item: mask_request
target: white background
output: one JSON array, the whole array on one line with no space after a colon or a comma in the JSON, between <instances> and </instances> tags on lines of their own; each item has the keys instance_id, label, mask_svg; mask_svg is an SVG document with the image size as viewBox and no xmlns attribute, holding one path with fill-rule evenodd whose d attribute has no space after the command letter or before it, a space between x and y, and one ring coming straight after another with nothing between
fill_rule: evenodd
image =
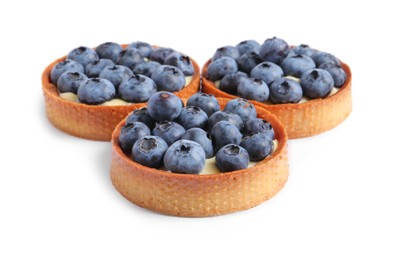
<instances>
[{"instance_id":1,"label":"white background","mask_svg":"<svg viewBox=\"0 0 398 260\"><path fill-rule=\"evenodd\" d=\"M216 1L114 1L76 1L2 1L0 8L1 39L0 44L1 127L0 192L0 259L139 259L209 259L398 259L398 223L397 114L398 84L396 79L398 52L396 9L387 1L326 1L231 1L220 3ZM222 216L206 218L184 218L161 215L138 207L125 200L112 186L109 176L111 148L109 143L89 141L70 136L54 128L46 119L40 79L42 70L52 61L79 45L94 46L107 41L126 43L138 40L172 48L188 54L201 65L211 56L217 47L236 44L244 39L254 39L261 42L272 36L283 38L290 44L307 43L314 47L334 54L351 66L353 75L353 113L337 128L315 137L289 141L290 177L284 189L272 199L250 210Z\"/></svg>"}]
</instances>

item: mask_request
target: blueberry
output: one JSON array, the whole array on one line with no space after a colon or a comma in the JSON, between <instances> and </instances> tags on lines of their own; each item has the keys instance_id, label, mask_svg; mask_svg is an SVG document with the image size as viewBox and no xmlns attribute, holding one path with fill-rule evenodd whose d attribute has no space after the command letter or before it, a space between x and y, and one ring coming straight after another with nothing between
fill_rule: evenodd
<instances>
[{"instance_id":1,"label":"blueberry","mask_svg":"<svg viewBox=\"0 0 398 260\"><path fill-rule=\"evenodd\" d=\"M85 68L85 72L87 76L91 78L95 77L99 77L100 74L105 67L111 67L115 65L115 64L112 60L108 59L100 59L98 60L97 60L88 64L87 65Z\"/></svg>"},{"instance_id":2,"label":"blueberry","mask_svg":"<svg viewBox=\"0 0 398 260\"><path fill-rule=\"evenodd\" d=\"M333 79L329 72L325 70L321 69L314 69L306 72L302 75L301 80L301 84L303 91L304 95L310 98L322 98L327 96L331 91L334 85Z\"/></svg>"},{"instance_id":3,"label":"blueberry","mask_svg":"<svg viewBox=\"0 0 398 260\"><path fill-rule=\"evenodd\" d=\"M61 93L67 92L71 92L77 94L78 89L81 84L85 81L89 79L88 78L85 74L78 72L64 72L59 78L57 84L58 91Z\"/></svg>"},{"instance_id":4,"label":"blueberry","mask_svg":"<svg viewBox=\"0 0 398 260\"><path fill-rule=\"evenodd\" d=\"M112 82L117 90L120 84L123 80L127 79L133 75L132 71L129 68L122 65L114 65L116 66L109 67L105 67L101 73L100 73L99 77L102 78L106 79Z\"/></svg>"},{"instance_id":5,"label":"blueberry","mask_svg":"<svg viewBox=\"0 0 398 260\"><path fill-rule=\"evenodd\" d=\"M201 109L199 107L195 106L188 106L183 108L182 108L181 112L179 116L176 121L186 129L194 128L195 127L204 129L206 127L208 118L207 114Z\"/></svg>"},{"instance_id":6,"label":"blueberry","mask_svg":"<svg viewBox=\"0 0 398 260\"><path fill-rule=\"evenodd\" d=\"M189 98L187 102L187 106L196 106L201 108L208 116L209 117L215 112L220 110L220 105L217 99L212 95L200 92L198 92L189 97Z\"/></svg>"},{"instance_id":7,"label":"blueberry","mask_svg":"<svg viewBox=\"0 0 398 260\"><path fill-rule=\"evenodd\" d=\"M119 86L118 91L121 98L126 101L139 103L148 101L151 96L157 92L157 88L155 82L150 78L143 75L136 74L130 77L130 78L123 80Z\"/></svg>"},{"instance_id":8,"label":"blueberry","mask_svg":"<svg viewBox=\"0 0 398 260\"><path fill-rule=\"evenodd\" d=\"M160 91L156 93L148 100L148 104L147 106L148 112L153 119L158 122L165 121L172 121L176 119L179 115L183 106L182 100L174 94L169 92Z\"/></svg>"},{"instance_id":9,"label":"blueberry","mask_svg":"<svg viewBox=\"0 0 398 260\"><path fill-rule=\"evenodd\" d=\"M259 78L263 80L267 85L269 85L275 80L281 78L284 74L284 73L281 67L274 63L270 62L262 62L252 69L251 74L250 72L250 77L255 78Z\"/></svg>"},{"instance_id":10,"label":"blueberry","mask_svg":"<svg viewBox=\"0 0 398 260\"><path fill-rule=\"evenodd\" d=\"M268 86L262 79L254 78L245 78L244 80L243 78L237 88L237 92L239 96L247 99L254 100L261 102L263 102L267 100L269 96L269 90Z\"/></svg>"},{"instance_id":11,"label":"blueberry","mask_svg":"<svg viewBox=\"0 0 398 260\"><path fill-rule=\"evenodd\" d=\"M181 137L185 132L185 131L184 127L179 124L175 122L167 121L163 121L161 122L156 124L155 128L153 130L153 134L162 138L169 145L173 144L173 143L178 140L182 138Z\"/></svg>"},{"instance_id":12,"label":"blueberry","mask_svg":"<svg viewBox=\"0 0 398 260\"><path fill-rule=\"evenodd\" d=\"M219 89L225 92L230 94L235 95L237 94L237 88L242 79L248 77L246 73L239 71L237 72L226 75L222 78L220 82Z\"/></svg>"},{"instance_id":13,"label":"blueberry","mask_svg":"<svg viewBox=\"0 0 398 260\"><path fill-rule=\"evenodd\" d=\"M254 67L263 62L258 53L253 52L249 52L251 53L248 53L241 55L237 61L239 69L239 70L248 74L250 74L250 73Z\"/></svg>"},{"instance_id":14,"label":"blueberry","mask_svg":"<svg viewBox=\"0 0 398 260\"><path fill-rule=\"evenodd\" d=\"M238 128L233 124L229 122L225 121L220 121L213 126L211 130L211 136L213 143L214 150L218 150L225 145L230 144L239 144L241 141L242 135Z\"/></svg>"},{"instance_id":15,"label":"blueberry","mask_svg":"<svg viewBox=\"0 0 398 260\"><path fill-rule=\"evenodd\" d=\"M116 63L120 53L123 49L120 44L112 42L106 42L97 46L96 49L95 49L100 59L109 59Z\"/></svg>"},{"instance_id":16,"label":"blueberry","mask_svg":"<svg viewBox=\"0 0 398 260\"><path fill-rule=\"evenodd\" d=\"M238 48L234 46L224 46L217 49L212 58L212 61L214 61L222 57L229 57L235 60L237 60L240 56Z\"/></svg>"},{"instance_id":17,"label":"blueberry","mask_svg":"<svg viewBox=\"0 0 398 260\"><path fill-rule=\"evenodd\" d=\"M176 173L187 173L196 174L200 173L203 169L205 165L205 152L201 145L195 142L188 140L179 140L170 146L167 150L164 157L164 164L166 169Z\"/></svg>"},{"instance_id":18,"label":"blueberry","mask_svg":"<svg viewBox=\"0 0 398 260\"><path fill-rule=\"evenodd\" d=\"M254 40L246 40L237 44L236 46L239 52L240 56L253 52L258 54L260 50L261 45L256 41Z\"/></svg>"},{"instance_id":19,"label":"blueberry","mask_svg":"<svg viewBox=\"0 0 398 260\"><path fill-rule=\"evenodd\" d=\"M129 115L126 119L126 125L130 124L134 122L141 122L145 124L151 129L153 129L154 128L156 123L154 119L150 116L146 107L142 107L144 108L134 110L133 112L129 114Z\"/></svg>"},{"instance_id":20,"label":"blueberry","mask_svg":"<svg viewBox=\"0 0 398 260\"><path fill-rule=\"evenodd\" d=\"M285 78L281 78L276 80L270 85L270 94L269 99L270 99L272 103L276 104L293 103L297 103L301 100L303 93L302 89L299 83L296 81L292 79Z\"/></svg>"},{"instance_id":21,"label":"blueberry","mask_svg":"<svg viewBox=\"0 0 398 260\"><path fill-rule=\"evenodd\" d=\"M226 172L238 170L245 169L248 167L249 161L249 155L247 151L242 147L238 145L234 144L228 144L223 147L217 152L216 157L216 165L221 172Z\"/></svg>"},{"instance_id":22,"label":"blueberry","mask_svg":"<svg viewBox=\"0 0 398 260\"><path fill-rule=\"evenodd\" d=\"M295 54L305 55L310 57L316 53L317 52L319 52L308 45L306 44L300 44L300 45L293 47L292 50Z\"/></svg>"},{"instance_id":23,"label":"blueberry","mask_svg":"<svg viewBox=\"0 0 398 260\"><path fill-rule=\"evenodd\" d=\"M262 160L269 155L270 155L273 149L273 143L272 139L270 139L268 135L264 133L257 133L244 137L239 145L246 149L249 154L250 160L253 161L258 161Z\"/></svg>"},{"instance_id":24,"label":"blueberry","mask_svg":"<svg viewBox=\"0 0 398 260\"><path fill-rule=\"evenodd\" d=\"M108 80L100 78L92 78L83 82L78 89L77 94L79 101L86 104L92 105L96 105L110 100L114 98L116 94L115 86Z\"/></svg>"},{"instance_id":25,"label":"blueberry","mask_svg":"<svg viewBox=\"0 0 398 260\"><path fill-rule=\"evenodd\" d=\"M134 68L133 73L137 74L141 74L147 76L147 77L151 77L152 74L160 65L161 64L155 61L147 61L149 62L144 62L137 64Z\"/></svg>"},{"instance_id":26,"label":"blueberry","mask_svg":"<svg viewBox=\"0 0 398 260\"><path fill-rule=\"evenodd\" d=\"M176 52L176 51L170 48L161 47L159 48L155 48L153 49L149 58L150 60L158 62L161 64L163 64L167 56L168 56L174 52Z\"/></svg>"},{"instance_id":27,"label":"blueberry","mask_svg":"<svg viewBox=\"0 0 398 260\"><path fill-rule=\"evenodd\" d=\"M119 55L116 63L127 67L133 70L136 65L140 63L144 62L144 57L141 52L137 49L133 48L127 48L123 50L122 50Z\"/></svg>"},{"instance_id":28,"label":"blueberry","mask_svg":"<svg viewBox=\"0 0 398 260\"><path fill-rule=\"evenodd\" d=\"M150 135L150 130L144 123L138 122L133 122L133 123L126 125L124 125L121 129L121 131L119 137L119 143L122 150L127 154L131 154L132 152L132 148L134 144L139 138Z\"/></svg>"},{"instance_id":29,"label":"blueberry","mask_svg":"<svg viewBox=\"0 0 398 260\"><path fill-rule=\"evenodd\" d=\"M73 60L67 59L65 60L60 62L55 65L52 69L50 73L50 79L53 84L57 84L57 82L59 78L63 73L68 71L73 72L77 72L84 73L84 66L79 63Z\"/></svg>"},{"instance_id":30,"label":"blueberry","mask_svg":"<svg viewBox=\"0 0 398 260\"><path fill-rule=\"evenodd\" d=\"M177 68L173 66L167 65L161 65L155 69L152 74L151 77L153 79L157 86L158 90L171 92L180 91L185 85L185 77L183 73Z\"/></svg>"},{"instance_id":31,"label":"blueberry","mask_svg":"<svg viewBox=\"0 0 398 260\"><path fill-rule=\"evenodd\" d=\"M190 128L182 135L181 139L184 139L193 141L198 143L201 145L205 152L206 158L210 158L214 156L214 152L212 143L210 135L207 132L200 128Z\"/></svg>"},{"instance_id":32,"label":"blueberry","mask_svg":"<svg viewBox=\"0 0 398 260\"><path fill-rule=\"evenodd\" d=\"M238 98L228 101L224 109L224 111L234 113L240 116L243 122L244 123L250 119L251 118L255 118L257 117L257 113L255 108L252 103L251 103L247 100L243 98Z\"/></svg>"},{"instance_id":33,"label":"blueberry","mask_svg":"<svg viewBox=\"0 0 398 260\"><path fill-rule=\"evenodd\" d=\"M210 131L216 123L220 122L221 121L226 121L231 123L236 126L239 130L242 130L244 126L243 122L240 116L234 113L232 113L224 111L217 111L210 116L208 120L208 130Z\"/></svg>"},{"instance_id":34,"label":"blueberry","mask_svg":"<svg viewBox=\"0 0 398 260\"><path fill-rule=\"evenodd\" d=\"M267 135L271 140L274 139L274 130L271 124L265 120L260 118L253 118L249 120L246 123L244 127L244 131L245 135L251 135L259 133L263 133Z\"/></svg>"},{"instance_id":35,"label":"blueberry","mask_svg":"<svg viewBox=\"0 0 398 260\"><path fill-rule=\"evenodd\" d=\"M324 63L319 66L320 69L324 69L328 72L330 73L333 78L334 84L335 87L339 87L343 86L346 80L346 74L344 70L339 66L331 63Z\"/></svg>"},{"instance_id":36,"label":"blueberry","mask_svg":"<svg viewBox=\"0 0 398 260\"><path fill-rule=\"evenodd\" d=\"M189 76L193 75L194 71L194 68L189 56L187 56L177 52L174 52L169 55L169 57L168 55L164 61L164 64L174 66L181 70L185 76Z\"/></svg>"},{"instance_id":37,"label":"blueberry","mask_svg":"<svg viewBox=\"0 0 398 260\"><path fill-rule=\"evenodd\" d=\"M324 63L331 63L336 65L341 66L341 64L338 58L333 55L329 53L319 51L319 52L314 53L311 57L313 59L317 66L319 66Z\"/></svg>"},{"instance_id":38,"label":"blueberry","mask_svg":"<svg viewBox=\"0 0 398 260\"><path fill-rule=\"evenodd\" d=\"M262 45L261 45L259 54L261 58L265 61L269 61L274 63L278 63L282 61L288 54L290 50L290 48L288 44L282 39L275 37L267 39L266 39Z\"/></svg>"},{"instance_id":39,"label":"blueberry","mask_svg":"<svg viewBox=\"0 0 398 260\"><path fill-rule=\"evenodd\" d=\"M67 58L70 59L74 60L78 62L83 65L84 68L88 63L89 63L93 62L99 59L99 57L95 50L92 49L87 47L82 46L72 50L67 54Z\"/></svg>"},{"instance_id":40,"label":"blueberry","mask_svg":"<svg viewBox=\"0 0 398 260\"><path fill-rule=\"evenodd\" d=\"M145 136L138 139L134 144L132 150L132 157L134 161L143 165L154 168L158 168L163 165L163 161L164 155L168 147L167 143L161 138L157 136Z\"/></svg>"},{"instance_id":41,"label":"blueberry","mask_svg":"<svg viewBox=\"0 0 398 260\"><path fill-rule=\"evenodd\" d=\"M212 81L216 81L222 79L225 75L237 72L238 71L238 67L237 63L233 58L227 57L222 57L218 59L211 62L208 66L207 74L207 78Z\"/></svg>"},{"instance_id":42,"label":"blueberry","mask_svg":"<svg viewBox=\"0 0 398 260\"><path fill-rule=\"evenodd\" d=\"M151 45L145 42L137 41L135 42L133 42L126 47L129 48L133 48L137 49L141 52L144 57L148 58L152 52L153 49Z\"/></svg>"},{"instance_id":43,"label":"blueberry","mask_svg":"<svg viewBox=\"0 0 398 260\"><path fill-rule=\"evenodd\" d=\"M297 54L298 55L291 56L284 59L281 64L281 68L283 69L285 76L291 76L295 77L300 78L303 73L308 70L313 69L317 66L315 64L314 62L310 57L305 55Z\"/></svg>"}]
</instances>

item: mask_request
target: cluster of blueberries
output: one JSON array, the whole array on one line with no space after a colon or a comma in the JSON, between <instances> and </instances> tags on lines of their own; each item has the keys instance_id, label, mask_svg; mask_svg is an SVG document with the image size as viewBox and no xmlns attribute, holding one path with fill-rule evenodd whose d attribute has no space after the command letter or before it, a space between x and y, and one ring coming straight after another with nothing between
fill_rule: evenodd
<instances>
[{"instance_id":1,"label":"cluster of blueberries","mask_svg":"<svg viewBox=\"0 0 398 260\"><path fill-rule=\"evenodd\" d=\"M204 167L206 159L215 156L216 165L221 172L227 172L247 168L250 161L259 161L271 154L273 150L274 131L270 123L257 117L257 112L254 106L245 99L241 98L230 100L222 111L218 101L214 96L199 92L188 98L186 107L179 97L170 92L161 91L154 94L149 100L146 107L133 111L126 119L125 124L121 129L119 140L120 147L126 155L131 156L134 161L143 165L154 168L165 167L166 170L177 173L188 173L199 174Z\"/></svg>"},{"instance_id":2,"label":"cluster of blueberries","mask_svg":"<svg viewBox=\"0 0 398 260\"><path fill-rule=\"evenodd\" d=\"M327 97L334 87L338 88L344 85L346 78L346 74L341 66L341 62L332 54L316 50L304 44L295 47L291 47L282 39L274 37L265 40L262 45L253 40L247 40L241 42L235 46L225 46L217 49L212 58L208 68L206 78L211 81L220 81L219 88L225 92L252 100L263 102L268 100L275 104L292 103L297 103L302 99L303 95L311 99Z\"/></svg>"},{"instance_id":3,"label":"cluster of blueberries","mask_svg":"<svg viewBox=\"0 0 398 260\"><path fill-rule=\"evenodd\" d=\"M194 67L189 57L178 52L170 48L154 48L146 42L134 42L129 44L124 50L120 44L112 42L107 42L98 46L94 49L86 47L78 47L69 52L65 60L58 63L52 68L50 75L51 82L57 86L59 93L70 92L77 94L78 100L82 103L93 105L99 104L112 99L118 97L128 102L138 103L147 101L152 95L158 91L167 91L172 92L181 90L186 84L185 76L191 76L194 72Z\"/></svg>"}]
</instances>

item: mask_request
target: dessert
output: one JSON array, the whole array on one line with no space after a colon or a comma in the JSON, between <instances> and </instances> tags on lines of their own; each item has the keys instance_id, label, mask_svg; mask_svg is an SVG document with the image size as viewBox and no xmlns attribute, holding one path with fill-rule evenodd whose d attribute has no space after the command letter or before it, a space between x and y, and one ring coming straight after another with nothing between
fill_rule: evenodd
<instances>
[{"instance_id":1,"label":"dessert","mask_svg":"<svg viewBox=\"0 0 398 260\"><path fill-rule=\"evenodd\" d=\"M226 46L224 51L217 50L211 59L206 62L202 69L202 91L219 97L234 98L241 96L248 99L254 104L270 111L278 117L285 126L290 139L305 137L319 134L336 126L349 116L352 109L351 86L352 82L350 67L331 54L314 49L304 44L290 47L284 40L275 37L265 40L262 46L253 40L244 41L235 46ZM235 55L237 50L240 56Z\"/></svg>"},{"instance_id":2,"label":"dessert","mask_svg":"<svg viewBox=\"0 0 398 260\"><path fill-rule=\"evenodd\" d=\"M108 42L100 45L93 49L85 47L80 47L73 50L66 56L56 60L46 67L42 74L42 87L45 99L46 114L51 123L61 130L72 135L88 139L106 141L110 141L112 132L117 124L130 112L144 105L151 95L160 90L169 89L170 85L163 86L162 77L151 78L152 73L165 74L174 82L178 82L178 86L172 89L179 97L188 97L197 92L199 88L200 74L199 68L194 60L170 48L156 47L143 42L134 42L129 45L120 45L116 43ZM171 65L161 65L169 54L173 54L168 61ZM179 66L185 70L183 72L175 66Z\"/></svg>"},{"instance_id":3,"label":"dessert","mask_svg":"<svg viewBox=\"0 0 398 260\"><path fill-rule=\"evenodd\" d=\"M183 99L184 104L195 103L202 105L193 109L205 111L201 108L218 107L223 110L228 104L232 104L230 109L236 111L247 118L246 123L248 132L243 134L244 130L243 121L239 115L240 123L236 118L227 116L215 123L212 129L196 127L185 129L180 138L169 144L154 131L150 135L140 137L129 152L122 149L123 141L120 137L123 131L129 124L144 121L144 117L137 117L136 113L143 114L152 114L140 111L151 111L156 116L151 100L162 98L166 100L174 98L170 92L158 93L151 98L146 109L142 108L132 113L118 124L112 136L112 160L110 172L113 185L125 198L139 206L165 214L181 216L208 216L224 214L246 209L253 207L274 196L284 185L288 177L287 138L286 132L280 121L271 113L260 107L253 107L249 109L245 106L240 106L237 101L221 98L215 99L211 96L199 92L188 100ZM209 119L220 111L216 109L210 114ZM227 115L236 115L231 112L223 111ZM177 121L178 117L173 113L172 118ZM209 129L212 136L212 142L208 136ZM168 121L159 125L175 123ZM175 109L184 110L178 105ZM233 133L228 139L227 133ZM256 110L256 115L253 114L252 109Z\"/></svg>"}]
</instances>

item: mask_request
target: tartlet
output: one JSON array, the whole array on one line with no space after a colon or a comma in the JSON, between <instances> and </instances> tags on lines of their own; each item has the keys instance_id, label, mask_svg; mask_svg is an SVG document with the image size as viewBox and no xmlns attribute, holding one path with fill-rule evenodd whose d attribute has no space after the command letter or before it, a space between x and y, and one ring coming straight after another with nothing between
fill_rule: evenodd
<instances>
[{"instance_id":1,"label":"tartlet","mask_svg":"<svg viewBox=\"0 0 398 260\"><path fill-rule=\"evenodd\" d=\"M121 121L114 130L112 137L112 158L110 174L113 185L127 200L141 207L169 215L199 217L210 216L230 213L251 208L269 199L279 192L287 181L288 177L287 136L284 126L273 114L260 107L256 107L258 117L265 119L273 126L278 144L277 148L270 156L250 167L243 170L208 175L184 174L173 173L158 169L150 168L136 163L123 153L119 145L119 136L122 127L125 123L125 119ZM229 99L219 98L219 103L223 109Z\"/></svg>"},{"instance_id":2,"label":"tartlet","mask_svg":"<svg viewBox=\"0 0 398 260\"><path fill-rule=\"evenodd\" d=\"M50 80L50 74L53 66L67 58L65 56L54 61L46 67L42 74L42 88L45 99L45 107L47 116L49 120L54 126L71 135L87 139L102 141L110 141L112 133L115 127L122 119L126 117L128 113L146 104L144 103L132 103L128 105L108 106L90 105L69 101L61 98L55 85ZM198 65L191 57L190 59L194 69L191 82L180 91L174 93L180 97L186 98L197 92L200 84L200 70ZM124 48L128 45L121 45Z\"/></svg>"},{"instance_id":3,"label":"tartlet","mask_svg":"<svg viewBox=\"0 0 398 260\"><path fill-rule=\"evenodd\" d=\"M257 106L265 108L277 116L284 125L286 129L289 139L294 139L316 135L331 129L337 126L348 117L352 110L352 96L351 92L352 78L350 67L346 64L341 62L342 67L346 73L346 80L343 86L334 94L323 98L309 100L303 103L275 104L268 104L252 100L249 100ZM237 98L237 96L227 93L217 88L213 81L206 79L208 65L212 62L210 58L205 64L202 69L202 91L209 94L215 95L216 97L233 98Z\"/></svg>"}]
</instances>

